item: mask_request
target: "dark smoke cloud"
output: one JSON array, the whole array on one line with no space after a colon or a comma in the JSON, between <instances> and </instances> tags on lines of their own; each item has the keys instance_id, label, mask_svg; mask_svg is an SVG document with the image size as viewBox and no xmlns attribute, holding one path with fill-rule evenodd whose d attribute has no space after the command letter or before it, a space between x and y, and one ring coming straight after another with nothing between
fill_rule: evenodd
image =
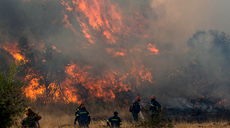
<instances>
[{"instance_id":1,"label":"dark smoke cloud","mask_svg":"<svg viewBox=\"0 0 230 128\"><path fill-rule=\"evenodd\" d=\"M52 42L62 51L60 59L55 65L59 68L67 63L62 61L70 61L77 62L83 65L89 65L94 66L95 74L102 74L104 70L112 68L117 71L123 70L125 73L130 67L123 61L131 59L138 60L140 57L145 67L151 69L154 83L143 81L138 89L144 96L148 97L153 94L163 103L167 103L172 105L181 97L187 98L189 97L193 98L205 96L214 100L225 99L229 96L229 57L229 39L227 34L210 31L210 29L224 31L230 34L228 22L230 18L228 5L230 1L198 0L185 1L183 0L122 0L111 0L112 4L116 3L122 11L122 15L127 16L135 16L133 12L139 12L146 18L147 28L141 34L147 34L151 38L142 38L135 36L131 36L125 37L126 42L119 40L117 44L111 45L98 35L96 44L91 46L86 49L81 48L83 43L89 44L88 40L83 35L79 23L76 18L77 13L65 11L65 7L57 0L46 0L48 1L36 0L27 1L19 0L0 0L0 28L2 35L0 42L17 40L22 36L27 36L30 44L35 44ZM122 48L130 50L138 46L146 46L150 43L155 44L159 51L159 55L148 55L147 48L142 48L143 52L139 54L133 54L125 57L115 58L107 53L106 48ZM74 33L71 29L63 27L66 23L63 21L65 13L74 29L78 31L79 35ZM127 82L135 80L130 78ZM130 21L124 21L125 25ZM1 60L6 59L6 57L2 57ZM47 66L46 71L50 70ZM71 8L74 5L70 4ZM54 62L48 62L51 64Z\"/></svg>"}]
</instances>

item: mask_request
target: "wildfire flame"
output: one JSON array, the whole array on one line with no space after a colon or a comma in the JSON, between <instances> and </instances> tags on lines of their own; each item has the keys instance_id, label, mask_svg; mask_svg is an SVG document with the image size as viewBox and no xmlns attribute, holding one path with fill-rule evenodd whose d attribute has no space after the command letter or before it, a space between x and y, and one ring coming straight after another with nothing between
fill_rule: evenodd
<instances>
[{"instance_id":1,"label":"wildfire flame","mask_svg":"<svg viewBox=\"0 0 230 128\"><path fill-rule=\"evenodd\" d=\"M21 52L17 47L18 43L17 42L13 43L10 43L6 42L2 47L4 50L8 52L14 57L16 62L24 62L25 64L26 61L24 55L21 55L20 52Z\"/></svg>"},{"instance_id":2,"label":"wildfire flame","mask_svg":"<svg viewBox=\"0 0 230 128\"><path fill-rule=\"evenodd\" d=\"M217 104L218 105L228 102L227 101L225 98L224 100L218 101Z\"/></svg>"},{"instance_id":3,"label":"wildfire flame","mask_svg":"<svg viewBox=\"0 0 230 128\"><path fill-rule=\"evenodd\" d=\"M148 50L149 50L151 54L158 54L158 51L160 50L156 49L155 45L149 44L148 46Z\"/></svg>"},{"instance_id":4,"label":"wildfire flame","mask_svg":"<svg viewBox=\"0 0 230 128\"><path fill-rule=\"evenodd\" d=\"M102 37L104 37L109 41L107 42L113 44L114 42L115 44L117 39L115 35L117 33L121 33L122 29L124 26L122 22L121 14L121 10L115 5L110 4L110 0L105 1L101 0L73 0L72 2L75 7L74 12L79 13L80 11L80 16L76 16L76 18L80 23L83 30L82 30L85 35L85 37L89 39L89 42L92 42L90 34L89 29L90 28L99 32L100 31L102 31ZM89 25L86 24L86 18L88 21ZM65 9L69 10L67 5L67 8Z\"/></svg>"},{"instance_id":5,"label":"wildfire flame","mask_svg":"<svg viewBox=\"0 0 230 128\"><path fill-rule=\"evenodd\" d=\"M125 37L133 35L140 38L149 38L149 36L140 34L146 29L147 21L141 13L135 12L133 17L126 17L122 15L123 13L117 4L113 3L109 0L75 0L69 1L65 0L61 0L60 4L64 6L66 10L62 10L61 14L63 17L61 21L55 20L49 21L53 25L59 22L63 23L63 27L69 29L77 36L82 35L87 39L89 43L82 42L82 47L86 49L89 45L97 45L97 42L106 42L108 47L104 50L112 57L119 58L129 67L126 71L122 70L118 71L112 68L102 72L99 76L93 73L94 67L86 65L82 66L79 64L72 62L65 66L65 72L61 80L51 73L50 72L45 75L42 71L29 67L28 66L27 73L25 80L29 83L26 89L26 95L32 99L36 100L40 98L44 100L44 102L63 102L67 103L72 102L78 102L85 98L102 98L106 100L110 100L115 98L117 92L132 90L131 86L130 78L135 79L135 83L138 87L143 81L147 81L150 83L154 83L150 68L145 67L141 60L140 54L147 48L152 56L154 54L159 54L154 44L148 44L147 46L143 44L139 45L134 44L131 48L122 47L121 43L126 43ZM24 54L17 47L18 43L6 43L2 48L13 56L16 61L22 61L27 62ZM75 21L80 25L81 29L75 27L74 23L69 20L72 17L69 15L74 15ZM40 43L41 47L37 49L45 54L45 51L44 43ZM50 61L45 58L40 57L42 63L45 64ZM56 46L52 46L52 49L61 52ZM82 95L87 95L87 97L82 98ZM30 2L30 0L22 0L25 1ZM35 58L36 62L39 58ZM129 23L125 22L129 21ZM115 45L119 44L119 46Z\"/></svg>"}]
</instances>

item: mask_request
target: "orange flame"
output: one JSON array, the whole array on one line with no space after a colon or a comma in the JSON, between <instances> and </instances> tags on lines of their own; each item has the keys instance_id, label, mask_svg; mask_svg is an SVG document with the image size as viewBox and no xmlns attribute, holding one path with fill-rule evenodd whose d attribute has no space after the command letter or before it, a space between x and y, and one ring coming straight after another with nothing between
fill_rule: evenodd
<instances>
[{"instance_id":1,"label":"orange flame","mask_svg":"<svg viewBox=\"0 0 230 128\"><path fill-rule=\"evenodd\" d=\"M148 82L153 83L152 78L153 78L151 73L150 70L151 69L145 68L145 66L141 64L141 65L140 67L138 63L135 63L135 61L133 61L133 67L131 72L131 76L135 78L136 80L137 85L140 85L140 81L150 81Z\"/></svg>"},{"instance_id":2,"label":"orange flame","mask_svg":"<svg viewBox=\"0 0 230 128\"><path fill-rule=\"evenodd\" d=\"M131 77L135 79L137 85L141 85L141 81L146 81L153 83L152 78L151 69L142 64L140 54L146 49L146 45L136 45L131 49L126 49L121 45L114 47L113 45L117 43L122 39L132 35L143 38L149 38L148 35L139 34L145 30L147 21L142 14L135 12L134 13L135 18L122 16L123 11L114 3L111 4L110 0L73 0L71 1L61 0L61 4L65 7L66 11L62 11L63 16L62 21L64 27L69 29L78 36L83 34L89 43L85 42L82 43L83 49L96 44L96 42L106 42L108 46L113 48L107 48L106 50L111 56L122 59L130 68L125 72L114 70L112 68L102 72L99 76L92 73L94 67L88 66L82 66L72 63L65 67L65 74L63 80L58 82L54 79L48 83L44 80L51 76L51 72L46 76L41 76L43 75L40 71L33 69L28 70L28 73L25 80L28 81L28 87L25 89L27 96L33 99L44 98L48 102L52 101L57 102L61 101L66 103L71 102L79 102L82 94L89 96L86 98L102 98L106 100L110 100L115 98L115 94L121 91L127 91L132 89L129 86L131 82L127 83L127 79ZM6 47L4 49L17 58L17 60L25 60L24 56L16 53L20 53L20 50L15 52ZM149 44L147 47L151 54L158 54L159 50L153 44ZM82 29L81 33L72 20L69 14L73 14ZM42 45L39 50L45 52L44 43L39 44ZM44 65L47 58L40 58ZM56 25L57 19L49 22ZM52 46L53 50L60 52L55 46ZM134 57L130 57L132 54L138 55ZM125 25L126 20L131 22ZM23 0L27 2L31 0ZM122 43L126 43L125 39Z\"/></svg>"},{"instance_id":3,"label":"orange flame","mask_svg":"<svg viewBox=\"0 0 230 128\"><path fill-rule=\"evenodd\" d=\"M218 101L217 104L218 105L225 103L227 103L227 100L225 98L224 100Z\"/></svg>"},{"instance_id":4,"label":"orange flame","mask_svg":"<svg viewBox=\"0 0 230 128\"><path fill-rule=\"evenodd\" d=\"M63 11L64 19L63 18L62 22L66 22L66 25L65 23L64 27L69 28L76 34L78 34L76 30L71 26L73 25L69 22L68 18L68 14L67 16Z\"/></svg>"},{"instance_id":5,"label":"orange flame","mask_svg":"<svg viewBox=\"0 0 230 128\"><path fill-rule=\"evenodd\" d=\"M111 54L116 57L117 56L125 56L126 54L126 50L122 49L119 50L121 51L116 51L115 53L115 50L111 48L107 48L106 51L110 54Z\"/></svg>"},{"instance_id":6,"label":"orange flame","mask_svg":"<svg viewBox=\"0 0 230 128\"><path fill-rule=\"evenodd\" d=\"M119 90L120 91L127 91L129 88L122 84L121 79L121 78L117 80L115 77L117 77L111 73L105 73L108 74L101 77L92 77L91 78L90 73L83 71L85 70L92 69L92 67L88 66L86 66L82 68L79 66L75 64L69 64L69 65L66 69L66 73L67 73L69 77L72 81L71 83L80 84L86 89L89 91L89 96L94 96L100 98L110 99L114 99L115 98L115 94L114 93ZM116 74L115 71L114 73ZM112 84L112 88L111 86Z\"/></svg>"},{"instance_id":7,"label":"orange flame","mask_svg":"<svg viewBox=\"0 0 230 128\"><path fill-rule=\"evenodd\" d=\"M17 48L18 44L16 41L14 44L13 44L6 42L5 45L2 46L3 49L8 52L14 57L16 62L24 62L25 64L26 61L24 55L21 55L20 53L21 51Z\"/></svg>"},{"instance_id":8,"label":"orange flame","mask_svg":"<svg viewBox=\"0 0 230 128\"><path fill-rule=\"evenodd\" d=\"M36 100L36 98L40 95L44 94L46 89L45 86L46 85L40 85L40 79L44 79L43 78L42 76L38 77L37 76L35 73L30 73L32 74L27 74L25 80L30 80L28 84L28 85L25 90L26 94L26 96L31 98L32 99Z\"/></svg>"},{"instance_id":9,"label":"orange flame","mask_svg":"<svg viewBox=\"0 0 230 128\"><path fill-rule=\"evenodd\" d=\"M72 2L75 7L74 11L75 11L78 15L80 11L80 15L75 17L76 18L80 24L83 29L82 31L85 35L85 36L92 44L92 40L93 36L90 32L89 30L92 29L98 31L98 32L103 31L102 33L102 37L104 37L109 41L107 42L112 44L116 43L117 37L114 35L117 33L122 33L122 29L124 28L123 22L122 24L121 10L115 5L110 4L110 0L105 1L99 0L73 0ZM87 19L88 23L89 21L89 25L85 24ZM64 4L67 8L65 9L70 10L68 9L68 5Z\"/></svg>"},{"instance_id":10,"label":"orange flame","mask_svg":"<svg viewBox=\"0 0 230 128\"><path fill-rule=\"evenodd\" d=\"M66 6L66 10L70 11L70 12L74 9L69 6L70 1L64 2L66 1L62 0L62 5Z\"/></svg>"},{"instance_id":11,"label":"orange flame","mask_svg":"<svg viewBox=\"0 0 230 128\"><path fill-rule=\"evenodd\" d=\"M160 50L156 49L155 45L149 43L148 48L148 49L151 53L152 54L158 54L158 51Z\"/></svg>"}]
</instances>

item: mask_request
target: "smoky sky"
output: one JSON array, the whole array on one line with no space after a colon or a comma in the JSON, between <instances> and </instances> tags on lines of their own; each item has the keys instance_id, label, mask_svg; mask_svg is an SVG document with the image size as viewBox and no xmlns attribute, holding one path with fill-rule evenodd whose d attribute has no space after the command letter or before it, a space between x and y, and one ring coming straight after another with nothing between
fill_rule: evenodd
<instances>
[{"instance_id":1,"label":"smoky sky","mask_svg":"<svg viewBox=\"0 0 230 128\"><path fill-rule=\"evenodd\" d=\"M132 35L128 36L116 35L116 38L119 38L115 44L110 44L99 34L104 31L90 31L94 34L95 40L95 44L90 44L88 39L83 35L82 28L75 17L82 13L74 11L70 12L65 9L66 7L61 4L62 0L32 0L28 1L18 0L0 0L0 32L1 30L0 43L3 44L6 40L12 42L19 39L20 36L27 36L30 44L37 44L47 42L53 42L61 52L68 60L94 66L95 74L103 73L103 70L112 68L117 71L126 71L131 66L124 61L131 59L137 61L140 59L145 68L151 69L151 73L153 77L152 83L143 80L138 88L142 95L148 97L154 94L161 102L170 103L181 97L201 97L205 95L210 98L217 97L221 99L225 99L229 96L228 89L229 91L228 68L229 67L228 46L229 40L218 40L227 37L230 32L230 27L229 23L230 19L230 1L226 0L217 1L213 0L141 0L112 0L109 2L119 8L123 17L137 17L137 12L141 14L142 18L132 18L141 23L145 19L145 24L144 31L139 32L142 35L148 35L149 38L143 38ZM107 48L132 50L139 47L143 53L135 53L122 57L114 57L106 52ZM149 43L154 44L159 51L158 55L149 55L146 47ZM77 35L69 28L65 27L64 15L68 15L68 21L77 32ZM130 25L128 18L122 21L126 26ZM213 34L213 32L208 30L218 30L217 34ZM68 0L64 2L70 2L70 7L74 8L73 4ZM225 37L220 35L222 31L226 33ZM87 48L83 48L81 44L87 44ZM57 65L65 64L60 61ZM196 69L197 73L190 73ZM126 82L134 80L129 78ZM219 92L222 92L221 97Z\"/></svg>"}]
</instances>

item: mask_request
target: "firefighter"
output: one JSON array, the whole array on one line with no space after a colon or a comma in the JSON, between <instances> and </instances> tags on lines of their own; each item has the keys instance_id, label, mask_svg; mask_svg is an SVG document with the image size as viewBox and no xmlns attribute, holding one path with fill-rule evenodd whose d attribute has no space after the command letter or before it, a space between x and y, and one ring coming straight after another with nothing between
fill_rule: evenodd
<instances>
[{"instance_id":1,"label":"firefighter","mask_svg":"<svg viewBox=\"0 0 230 128\"><path fill-rule=\"evenodd\" d=\"M152 111L151 117L153 118L154 117L158 117L160 112L161 112L161 105L155 100L155 96L153 94L151 97L151 104L149 110Z\"/></svg>"},{"instance_id":2,"label":"firefighter","mask_svg":"<svg viewBox=\"0 0 230 128\"><path fill-rule=\"evenodd\" d=\"M76 110L75 115L75 117L77 113L81 110L81 106L85 105L84 104L81 100L80 105Z\"/></svg>"},{"instance_id":3,"label":"firefighter","mask_svg":"<svg viewBox=\"0 0 230 128\"><path fill-rule=\"evenodd\" d=\"M138 96L137 95L136 100L130 107L129 111L132 112L132 116L133 116L135 122L138 122L138 114L140 111L140 107L139 103L141 100L140 96Z\"/></svg>"},{"instance_id":4,"label":"firefighter","mask_svg":"<svg viewBox=\"0 0 230 128\"><path fill-rule=\"evenodd\" d=\"M77 112L76 117L74 123L75 124L76 124L77 119L80 127L88 128L89 123L90 125L90 119L91 121L90 115L88 111L86 111L85 107L82 105L80 109L81 109L81 110Z\"/></svg>"},{"instance_id":5,"label":"firefighter","mask_svg":"<svg viewBox=\"0 0 230 128\"><path fill-rule=\"evenodd\" d=\"M122 123L121 119L118 117L118 113L116 110L114 113L114 116L110 117L107 121L107 126L110 126L110 121L111 123L111 128L119 128Z\"/></svg>"}]
</instances>

